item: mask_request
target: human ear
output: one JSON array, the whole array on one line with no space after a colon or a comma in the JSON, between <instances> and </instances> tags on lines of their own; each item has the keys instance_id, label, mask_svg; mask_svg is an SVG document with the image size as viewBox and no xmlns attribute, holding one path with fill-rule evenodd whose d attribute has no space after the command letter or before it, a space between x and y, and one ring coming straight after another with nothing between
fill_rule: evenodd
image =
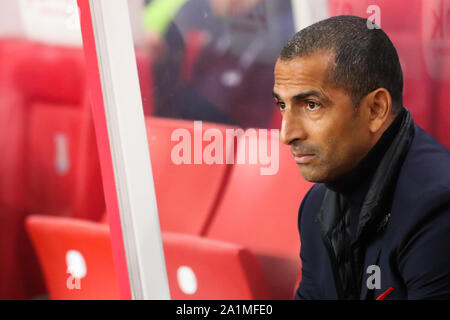
<instances>
[{"instance_id":1,"label":"human ear","mask_svg":"<svg viewBox=\"0 0 450 320\"><path fill-rule=\"evenodd\" d=\"M387 121L391 113L392 107L392 99L389 91L383 88L379 88L369 93L366 97L366 102L368 107L369 115L369 130L373 133L377 133L384 125Z\"/></svg>"}]
</instances>

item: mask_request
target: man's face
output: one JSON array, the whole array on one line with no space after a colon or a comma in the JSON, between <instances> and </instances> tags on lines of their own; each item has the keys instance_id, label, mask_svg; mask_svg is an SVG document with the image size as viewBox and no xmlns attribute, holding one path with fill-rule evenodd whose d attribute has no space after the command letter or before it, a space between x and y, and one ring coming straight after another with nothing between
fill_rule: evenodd
<instances>
[{"instance_id":1,"label":"man's face","mask_svg":"<svg viewBox=\"0 0 450 320\"><path fill-rule=\"evenodd\" d=\"M280 109L282 115L281 138L282 142L290 146L296 162L304 179L313 182L328 182L333 181L344 175L357 165L372 146L367 113L363 110L355 108L348 93L344 89L335 87L329 80L327 76L330 64L334 59L332 54L323 52L304 57L298 57L288 61L278 60L275 67L274 97Z\"/></svg>"}]
</instances>

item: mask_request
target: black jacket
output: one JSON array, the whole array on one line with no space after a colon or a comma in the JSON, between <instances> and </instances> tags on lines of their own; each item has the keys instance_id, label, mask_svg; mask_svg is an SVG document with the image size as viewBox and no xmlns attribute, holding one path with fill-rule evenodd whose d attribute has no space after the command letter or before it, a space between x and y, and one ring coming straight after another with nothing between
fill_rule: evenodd
<instances>
[{"instance_id":1,"label":"black jacket","mask_svg":"<svg viewBox=\"0 0 450 320\"><path fill-rule=\"evenodd\" d=\"M408 152L400 170L394 192L389 218L383 230L368 243L364 256L364 264L360 295L360 299L375 299L391 287L395 289L384 299L450 299L450 151L416 125L415 134ZM295 299L338 299L332 267L329 256L323 242L317 221L317 215L321 207L327 188L326 184L315 184L303 199L299 212L299 229L301 242L302 280L296 293ZM373 270L366 271L370 265L378 266L380 271L381 289L368 289L367 284L368 277L372 275Z\"/></svg>"}]
</instances>

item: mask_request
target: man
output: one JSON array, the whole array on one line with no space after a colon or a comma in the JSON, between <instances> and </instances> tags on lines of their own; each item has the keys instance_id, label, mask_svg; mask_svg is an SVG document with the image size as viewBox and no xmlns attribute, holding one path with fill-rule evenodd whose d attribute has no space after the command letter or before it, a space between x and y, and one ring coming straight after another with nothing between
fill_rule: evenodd
<instances>
[{"instance_id":1,"label":"man","mask_svg":"<svg viewBox=\"0 0 450 320\"><path fill-rule=\"evenodd\" d=\"M153 90L158 94L155 94L155 106L154 115L164 117L190 119L224 123L236 125L236 121L212 103L196 92L192 85L179 82L182 64L186 51L186 45L182 34L175 20L176 15L184 16L184 7L194 4L198 4L198 1L178 0L169 1L163 0L146 1L146 6L143 15L146 32L146 41L147 51L152 62L153 82Z\"/></svg>"},{"instance_id":2,"label":"man","mask_svg":"<svg viewBox=\"0 0 450 320\"><path fill-rule=\"evenodd\" d=\"M282 114L281 140L290 146L303 178L316 183L302 201L299 212L299 229L301 244L302 280L296 293L296 299L375 299L381 297L388 299L450 299L450 151L415 124L409 112L402 104L403 77L397 53L387 35L380 29L368 29L366 19L350 16L338 16L321 21L297 33L284 47L275 66L274 98Z\"/></svg>"}]
</instances>

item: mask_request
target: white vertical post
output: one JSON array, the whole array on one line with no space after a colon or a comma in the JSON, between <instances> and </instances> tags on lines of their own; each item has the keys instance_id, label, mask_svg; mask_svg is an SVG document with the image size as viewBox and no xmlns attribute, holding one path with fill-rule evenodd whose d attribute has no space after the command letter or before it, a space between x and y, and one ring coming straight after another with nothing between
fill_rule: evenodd
<instances>
[{"instance_id":1,"label":"white vertical post","mask_svg":"<svg viewBox=\"0 0 450 320\"><path fill-rule=\"evenodd\" d=\"M295 28L296 32L314 23L324 19L329 16L328 9L328 0L291 0L292 8L294 19Z\"/></svg>"},{"instance_id":2,"label":"white vertical post","mask_svg":"<svg viewBox=\"0 0 450 320\"><path fill-rule=\"evenodd\" d=\"M109 140L113 165L127 265L129 274L132 299L170 299L165 263L150 160L135 57L127 0L89 0L98 60Z\"/></svg>"},{"instance_id":3,"label":"white vertical post","mask_svg":"<svg viewBox=\"0 0 450 320\"><path fill-rule=\"evenodd\" d=\"M135 47L143 48L145 45L145 30L144 26L142 22L142 14L144 10L145 6L144 0L127 0L129 9L130 17L131 28L132 30L133 40Z\"/></svg>"}]
</instances>

